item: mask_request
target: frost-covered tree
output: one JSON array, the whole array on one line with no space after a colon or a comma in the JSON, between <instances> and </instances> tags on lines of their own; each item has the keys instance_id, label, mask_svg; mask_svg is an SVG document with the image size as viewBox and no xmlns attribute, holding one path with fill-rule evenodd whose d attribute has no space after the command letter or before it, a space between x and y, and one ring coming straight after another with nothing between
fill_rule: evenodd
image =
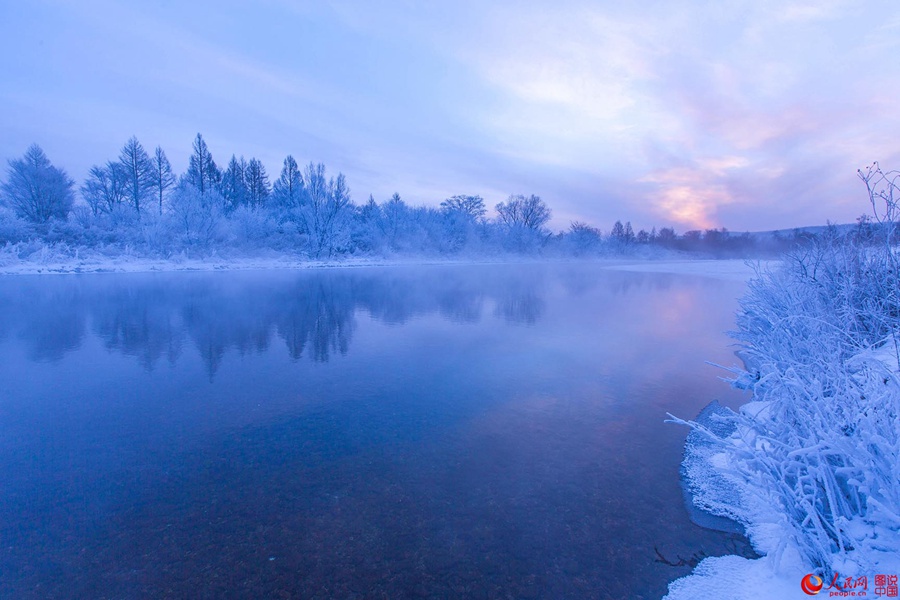
<instances>
[{"instance_id":1,"label":"frost-covered tree","mask_svg":"<svg viewBox=\"0 0 900 600\"><path fill-rule=\"evenodd\" d=\"M383 203L380 207L381 218L379 222L379 227L387 244L393 252L400 249L403 244L404 238L408 238L408 225L411 220L410 209L396 191L389 200Z\"/></svg>"},{"instance_id":2,"label":"frost-covered tree","mask_svg":"<svg viewBox=\"0 0 900 600\"><path fill-rule=\"evenodd\" d=\"M484 200L479 196L456 195L441 202L440 206L442 212L446 215L464 216L473 222L477 222L484 218L486 211Z\"/></svg>"},{"instance_id":3,"label":"frost-covered tree","mask_svg":"<svg viewBox=\"0 0 900 600\"><path fill-rule=\"evenodd\" d=\"M519 252L527 252L532 251L541 246L546 240L547 231L544 227L551 217L551 211L538 196L511 195L506 202L497 204L495 208L498 214L498 220L501 227L500 232L503 236L502 243L509 249Z\"/></svg>"},{"instance_id":4,"label":"frost-covered tree","mask_svg":"<svg viewBox=\"0 0 900 600\"><path fill-rule=\"evenodd\" d=\"M166 194L176 183L176 178L164 151L158 146L155 150L154 154L151 158L152 169L151 172L151 186L154 197L158 202L159 214L162 214L163 201Z\"/></svg>"},{"instance_id":5,"label":"frost-covered tree","mask_svg":"<svg viewBox=\"0 0 900 600\"><path fill-rule=\"evenodd\" d=\"M63 170L52 165L43 151L37 144L32 144L22 158L10 160L7 177L0 188L4 202L11 207L20 218L35 223L46 223L54 218L65 220L74 203L73 182Z\"/></svg>"},{"instance_id":6,"label":"frost-covered tree","mask_svg":"<svg viewBox=\"0 0 900 600\"><path fill-rule=\"evenodd\" d=\"M304 183L302 174L295 159L290 154L285 158L279 178L275 181L272 192L272 199L274 204L274 208L278 211L287 211L299 207L304 195Z\"/></svg>"},{"instance_id":7,"label":"frost-covered tree","mask_svg":"<svg viewBox=\"0 0 900 600\"><path fill-rule=\"evenodd\" d=\"M551 211L539 197L535 195L526 196L522 195L511 195L506 202L497 204L495 208L502 223L511 228L521 228L536 231L541 231L551 217Z\"/></svg>"},{"instance_id":8,"label":"frost-covered tree","mask_svg":"<svg viewBox=\"0 0 900 600\"><path fill-rule=\"evenodd\" d=\"M601 242L601 234L599 230L583 222L576 221L571 223L569 231L565 237L570 252L578 256L585 255L598 252Z\"/></svg>"},{"instance_id":9,"label":"frost-covered tree","mask_svg":"<svg viewBox=\"0 0 900 600\"><path fill-rule=\"evenodd\" d=\"M621 249L629 245L635 241L635 235L630 221L623 225L622 222L617 220L610 231L609 240L614 246Z\"/></svg>"},{"instance_id":10,"label":"frost-covered tree","mask_svg":"<svg viewBox=\"0 0 900 600\"><path fill-rule=\"evenodd\" d=\"M382 241L382 233L379 224L382 218L381 210L371 193L366 203L355 208L352 226L351 241L354 248L366 253L381 251Z\"/></svg>"},{"instance_id":11,"label":"frost-covered tree","mask_svg":"<svg viewBox=\"0 0 900 600\"><path fill-rule=\"evenodd\" d=\"M617 220L611 229L609 237L611 241L620 242L624 241L625 233L624 226L621 221Z\"/></svg>"},{"instance_id":12,"label":"frost-covered tree","mask_svg":"<svg viewBox=\"0 0 900 600\"><path fill-rule=\"evenodd\" d=\"M239 161L233 154L222 177L220 188L227 210L234 210L240 206L244 205L248 202L249 194L247 183L247 164L242 156Z\"/></svg>"},{"instance_id":13,"label":"frost-covered tree","mask_svg":"<svg viewBox=\"0 0 900 600\"><path fill-rule=\"evenodd\" d=\"M443 224L442 242L439 246L441 250L457 251L463 248L476 234L476 227L483 222L486 211L483 199L479 196L456 195L443 201L440 205Z\"/></svg>"},{"instance_id":14,"label":"frost-covered tree","mask_svg":"<svg viewBox=\"0 0 900 600\"><path fill-rule=\"evenodd\" d=\"M270 194L271 190L267 174L264 165L257 158L252 158L247 166L246 177L248 196L248 201L252 207L259 207L265 204Z\"/></svg>"},{"instance_id":15,"label":"frost-covered tree","mask_svg":"<svg viewBox=\"0 0 900 600\"><path fill-rule=\"evenodd\" d=\"M678 238L678 237L673 227L665 228L665 227L660 229L656 237L656 242L665 247L670 247L674 245Z\"/></svg>"},{"instance_id":16,"label":"frost-covered tree","mask_svg":"<svg viewBox=\"0 0 900 600\"><path fill-rule=\"evenodd\" d=\"M139 215L144 200L152 194L153 182L153 166L150 158L136 137L132 136L126 143L120 153L119 160L126 178L126 196L127 200Z\"/></svg>"},{"instance_id":17,"label":"frost-covered tree","mask_svg":"<svg viewBox=\"0 0 900 600\"><path fill-rule=\"evenodd\" d=\"M219 192L214 189L203 192L187 181L182 181L173 192L170 201L174 232L181 246L185 248L208 248L219 238L221 226L223 220L222 207L224 203Z\"/></svg>"},{"instance_id":18,"label":"frost-covered tree","mask_svg":"<svg viewBox=\"0 0 900 600\"><path fill-rule=\"evenodd\" d=\"M94 166L90 169L88 177L81 187L81 195L90 208L93 215L96 216L102 213L110 213L120 207L127 201L128 193L128 187L127 174L121 162L110 162L103 166Z\"/></svg>"},{"instance_id":19,"label":"frost-covered tree","mask_svg":"<svg viewBox=\"0 0 900 600\"><path fill-rule=\"evenodd\" d=\"M193 144L193 152L189 160L189 166L185 177L188 183L198 189L202 195L216 188L219 184L221 180L221 173L212 156L202 135L198 133Z\"/></svg>"},{"instance_id":20,"label":"frost-covered tree","mask_svg":"<svg viewBox=\"0 0 900 600\"><path fill-rule=\"evenodd\" d=\"M305 183L305 197L298 211L301 226L309 241L309 251L312 257L330 256L346 248L349 241L352 206L344 175L339 173L337 177L326 181L325 165L310 163L306 168L304 177Z\"/></svg>"},{"instance_id":21,"label":"frost-covered tree","mask_svg":"<svg viewBox=\"0 0 900 600\"><path fill-rule=\"evenodd\" d=\"M380 208L371 193L365 205L359 206L359 214L361 219L368 222L375 222L380 216Z\"/></svg>"}]
</instances>

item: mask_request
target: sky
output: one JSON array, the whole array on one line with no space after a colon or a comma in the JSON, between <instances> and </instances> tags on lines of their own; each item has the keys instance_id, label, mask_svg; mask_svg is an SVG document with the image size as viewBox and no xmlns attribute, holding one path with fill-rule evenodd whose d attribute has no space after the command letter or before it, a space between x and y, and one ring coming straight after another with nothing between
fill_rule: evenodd
<instances>
[{"instance_id":1,"label":"sky","mask_svg":"<svg viewBox=\"0 0 900 600\"><path fill-rule=\"evenodd\" d=\"M872 209L856 171L878 160L885 169L900 168L900 4L893 1L691 0L613 2L501 0L292 2L287 0L188 2L161 0L143 2L0 0L0 160L4 164L35 142L80 185L91 166L114 158L132 134L149 150L161 145L178 173L185 171L194 136L201 132L220 167L234 155L261 159L274 181L288 153L302 163L323 162L331 174L345 173L354 201L387 200L396 190L409 205L436 205L453 194L479 194L491 207L511 194L537 194L552 208L554 230L581 220L608 232L615 220L630 221L638 228L673 226L678 231L715 227L751 231L851 221Z\"/></svg>"}]
</instances>

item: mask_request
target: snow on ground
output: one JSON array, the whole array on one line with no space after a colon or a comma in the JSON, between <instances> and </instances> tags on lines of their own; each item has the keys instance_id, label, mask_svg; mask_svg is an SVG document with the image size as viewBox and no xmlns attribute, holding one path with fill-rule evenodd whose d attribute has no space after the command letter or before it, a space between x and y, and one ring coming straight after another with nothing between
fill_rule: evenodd
<instances>
[{"instance_id":1,"label":"snow on ground","mask_svg":"<svg viewBox=\"0 0 900 600\"><path fill-rule=\"evenodd\" d=\"M388 259L376 258L311 259L286 256L261 257L223 258L212 257L196 258L174 257L170 259L153 259L124 256L110 258L105 257L75 258L68 257L60 258L50 257L46 259L0 261L0 275L96 273L121 273L187 271L258 270L328 268L351 268L355 267L441 264L479 264L536 262L528 259L516 260L500 258L429 258L425 257Z\"/></svg>"},{"instance_id":2,"label":"snow on ground","mask_svg":"<svg viewBox=\"0 0 900 600\"><path fill-rule=\"evenodd\" d=\"M708 557L696 567L692 574L677 580L669 584L669 593L664 600L786 600L809 597L801 591L800 582L805 573L802 567L792 569L780 564L778 569L769 556L753 560L736 556Z\"/></svg>"},{"instance_id":3,"label":"snow on ground","mask_svg":"<svg viewBox=\"0 0 900 600\"><path fill-rule=\"evenodd\" d=\"M740 259L713 260L703 259L659 260L585 259L548 259L514 256L456 257L410 257L388 258L364 257L344 257L337 259L311 259L303 257L282 255L251 257L217 257L191 258L179 255L166 259L156 259L122 255L110 257L95 252L80 256L70 256L39 252L25 259L0 254L0 274L55 274L107 272L208 271L235 270L333 268L352 267L443 264L554 263L592 262L610 269L637 272L682 274L712 277L719 279L745 281L754 274L753 263Z\"/></svg>"},{"instance_id":4,"label":"snow on ground","mask_svg":"<svg viewBox=\"0 0 900 600\"><path fill-rule=\"evenodd\" d=\"M809 571L796 553L790 555L786 552L779 562L770 554L758 559L749 559L736 556L711 557L703 560L692 573L669 584L669 594L662 600L787 600L809 598L809 594L802 591L801 581ZM847 578L867 577L868 588L865 593L870 597L876 596L873 576L879 573L893 575L900 573L900 558L886 553L876 566L876 571L864 572L852 568L839 573L838 585L842 584ZM839 590L830 587L832 581L824 581L820 597L862 595L862 589Z\"/></svg>"},{"instance_id":5,"label":"snow on ground","mask_svg":"<svg viewBox=\"0 0 900 600\"><path fill-rule=\"evenodd\" d=\"M801 581L811 569L800 556L783 521L784 517L774 506L763 502L765 495L751 493L754 483L727 476L737 471L730 469L724 453L706 457L713 469L733 484L742 496L741 505L748 511L740 519L749 524L747 535L762 558L750 559L734 556L708 558L701 562L690 575L670 583L666 600L737 600L764 598L776 600L811 597L800 588ZM875 574L900 575L900 556L896 521L889 526L873 525L875 511L870 511L869 516L844 522L843 529L854 532L855 539L865 541L854 550L846 551L832 562L831 567L838 572L838 586L848 579L867 578L868 587L864 591L854 588L845 590L830 588L830 581L825 581L820 597L876 596L884 594L884 588L879 593L875 588ZM686 263L634 265L635 270L685 271L711 275L717 267L725 276L738 275L739 269L731 270L726 261L710 264L708 273L697 272L704 267L700 261ZM900 359L894 344L887 344L865 352L869 358L879 360L892 370L896 370ZM752 402L742 406L742 412L754 413L760 402ZM753 439L748 433L729 434L736 439ZM712 489L713 496L719 491ZM633 268L627 265L618 268Z\"/></svg>"}]
</instances>

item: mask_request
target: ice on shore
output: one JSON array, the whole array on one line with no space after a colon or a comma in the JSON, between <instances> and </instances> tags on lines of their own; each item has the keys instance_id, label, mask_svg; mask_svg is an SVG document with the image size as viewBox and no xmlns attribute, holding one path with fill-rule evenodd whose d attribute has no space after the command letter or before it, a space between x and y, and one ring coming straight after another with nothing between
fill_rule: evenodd
<instances>
[{"instance_id":1,"label":"ice on shore","mask_svg":"<svg viewBox=\"0 0 900 600\"><path fill-rule=\"evenodd\" d=\"M764 597L776 600L808 597L800 588L801 579L813 570L802 559L777 507L765 502L765 495L753 488L754 484L731 474L727 457L713 437L741 439L730 409L712 401L695 419L697 426L688 435L682 467L683 486L689 511L694 522L708 528L727 531L743 530L762 558L753 559L736 556L713 557L703 560L692 573L671 583L665 600L740 600ZM855 551L846 552L842 563L835 565L841 581L847 577L868 577L870 594L874 591L874 574L900 574L900 555L895 551L897 531L873 526L859 519L845 526L867 529L856 537L876 541L885 547L881 552L867 547L866 558L868 569L861 567ZM756 401L745 404L741 410L764 418L765 403Z\"/></svg>"},{"instance_id":2,"label":"ice on shore","mask_svg":"<svg viewBox=\"0 0 900 600\"><path fill-rule=\"evenodd\" d=\"M704 427L709 433L705 434L699 430L693 428L687 436L684 458L681 468L681 479L686 505L692 521L701 527L731 533L744 533L744 528L739 521L740 500L737 486L725 478L716 467L715 455L719 453L719 449L709 436L714 435L722 439L735 431L734 422L726 419L734 412L714 400L702 410L696 419L697 423Z\"/></svg>"},{"instance_id":3,"label":"ice on shore","mask_svg":"<svg viewBox=\"0 0 900 600\"><path fill-rule=\"evenodd\" d=\"M706 558L696 567L692 574L677 580L669 584L669 592L664 600L757 600L764 598L771 600L784 600L806 597L801 590L800 582L805 572L802 568L794 569L777 568L772 558L766 557L752 560L732 555L728 556Z\"/></svg>"}]
</instances>

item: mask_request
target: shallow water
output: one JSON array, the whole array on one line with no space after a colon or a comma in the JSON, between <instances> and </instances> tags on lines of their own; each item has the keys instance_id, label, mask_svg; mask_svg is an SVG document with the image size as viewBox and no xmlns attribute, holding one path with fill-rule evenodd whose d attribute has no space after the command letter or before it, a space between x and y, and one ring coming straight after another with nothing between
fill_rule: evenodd
<instances>
[{"instance_id":1,"label":"shallow water","mask_svg":"<svg viewBox=\"0 0 900 600\"><path fill-rule=\"evenodd\" d=\"M0 598L659 598L669 581L691 570L666 564L740 550L744 541L693 526L684 507L677 474L687 430L664 422L666 411L691 418L713 398L733 407L745 399L716 378L725 374L704 362L735 363L726 334L745 284L687 276L604 271L593 265L506 265L292 271L7 277L0 284Z\"/></svg>"}]
</instances>

